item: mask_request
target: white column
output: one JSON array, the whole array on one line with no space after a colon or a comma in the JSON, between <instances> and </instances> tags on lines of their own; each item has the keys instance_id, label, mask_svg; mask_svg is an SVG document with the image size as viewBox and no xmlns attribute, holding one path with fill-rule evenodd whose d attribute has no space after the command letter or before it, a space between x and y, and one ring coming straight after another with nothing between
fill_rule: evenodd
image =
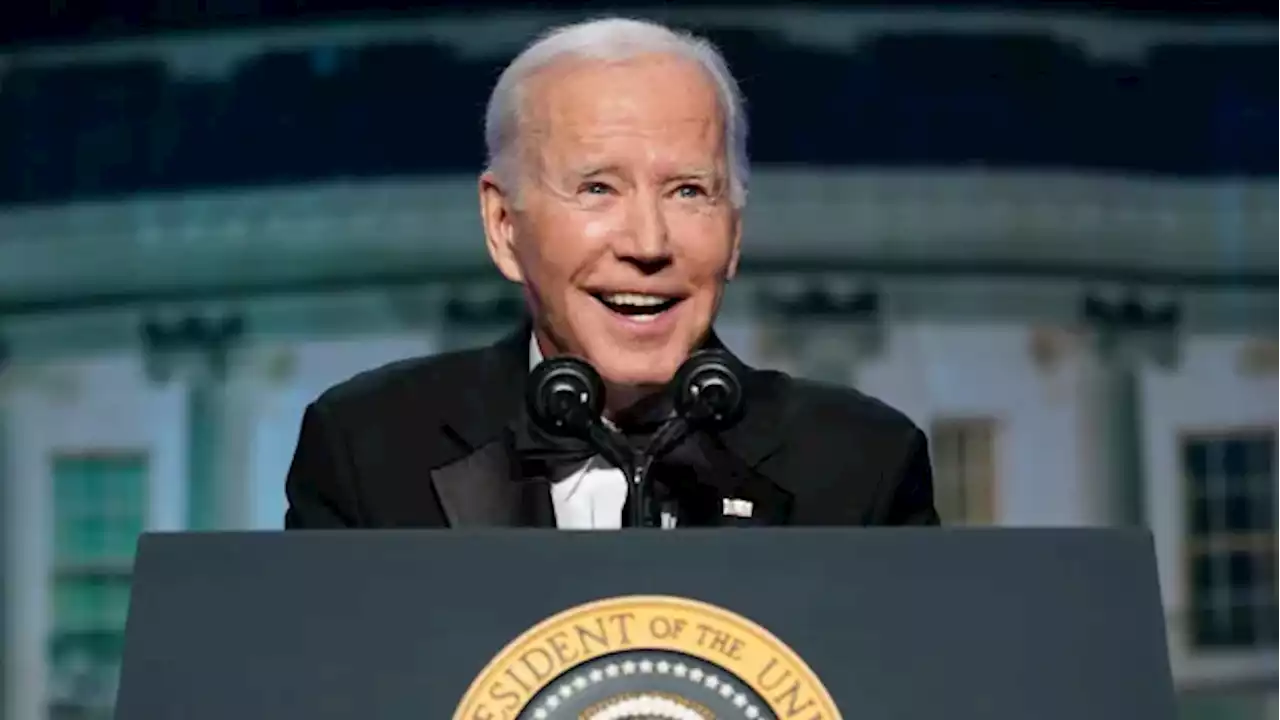
<instances>
[{"instance_id":1,"label":"white column","mask_svg":"<svg viewBox=\"0 0 1280 720\"><path fill-rule=\"evenodd\" d=\"M1086 520L1087 524L1107 526L1136 524L1142 522L1142 497L1144 482L1140 460L1139 391L1133 367L1122 360L1091 353L1082 357L1078 378L1079 406L1078 435Z\"/></svg>"},{"instance_id":2,"label":"white column","mask_svg":"<svg viewBox=\"0 0 1280 720\"><path fill-rule=\"evenodd\" d=\"M1139 370L1148 363L1168 367L1177 363L1177 336L1172 328L1149 328L1136 324L1101 322L1093 330L1091 351L1081 358L1078 380L1079 404L1079 447L1088 524L1113 526L1146 525L1147 483L1143 446L1143 403Z\"/></svg>"},{"instance_id":3,"label":"white column","mask_svg":"<svg viewBox=\"0 0 1280 720\"><path fill-rule=\"evenodd\" d=\"M184 525L191 530L247 529L253 526L252 448L255 387L251 375L244 372L245 364L241 343L242 327L233 320L197 317L186 319L172 326L150 325L146 350L153 381L182 383L187 393L187 506Z\"/></svg>"},{"instance_id":4,"label":"white column","mask_svg":"<svg viewBox=\"0 0 1280 720\"><path fill-rule=\"evenodd\" d=\"M3 344L0 344L0 718L18 717L9 703L12 692L10 688L16 687L18 680L15 676L16 659L10 639L18 624L13 616L15 584L12 571L17 543L12 531L16 524L16 499L14 490L15 476L7 449L9 442L7 423L8 406L5 382L6 359Z\"/></svg>"},{"instance_id":5,"label":"white column","mask_svg":"<svg viewBox=\"0 0 1280 720\"><path fill-rule=\"evenodd\" d=\"M45 629L48 623L46 586L50 559L45 539L47 531L47 505L42 468L33 464L28 453L25 466L16 450L16 418L23 417L25 403L29 422L31 406L21 395L20 380L25 374L12 365L0 368L0 557L0 593L0 701L0 716L7 720L38 720L44 717L47 680ZM29 431L25 440L33 440Z\"/></svg>"},{"instance_id":6,"label":"white column","mask_svg":"<svg viewBox=\"0 0 1280 720\"><path fill-rule=\"evenodd\" d=\"M253 431L253 390L250 379L233 366L224 373L194 373L188 380L188 493L187 524L191 530L249 529L253 523L253 496L251 458Z\"/></svg>"}]
</instances>

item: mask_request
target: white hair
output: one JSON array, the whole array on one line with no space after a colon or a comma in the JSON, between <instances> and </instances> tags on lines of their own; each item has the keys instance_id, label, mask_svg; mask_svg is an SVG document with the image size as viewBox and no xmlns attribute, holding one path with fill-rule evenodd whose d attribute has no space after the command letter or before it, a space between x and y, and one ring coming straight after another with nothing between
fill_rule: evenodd
<instances>
[{"instance_id":1,"label":"white hair","mask_svg":"<svg viewBox=\"0 0 1280 720\"><path fill-rule=\"evenodd\" d=\"M740 90L723 57L714 45L706 39L650 22L623 18L609 18L578 23L553 29L525 49L505 68L489 98L485 118L485 137L489 170L502 182L514 185L513 162L519 155L518 140L521 121L524 82L540 70L561 59L572 58L622 60L648 54L670 54L693 62L706 72L715 85L723 119L731 203L740 208L745 204L749 174L747 151L747 122Z\"/></svg>"}]
</instances>

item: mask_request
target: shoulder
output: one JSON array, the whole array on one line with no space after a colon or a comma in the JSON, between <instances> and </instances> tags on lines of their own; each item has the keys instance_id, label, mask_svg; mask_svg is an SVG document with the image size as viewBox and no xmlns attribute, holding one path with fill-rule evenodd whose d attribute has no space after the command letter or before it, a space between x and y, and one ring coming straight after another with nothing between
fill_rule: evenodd
<instances>
[{"instance_id":1,"label":"shoulder","mask_svg":"<svg viewBox=\"0 0 1280 720\"><path fill-rule=\"evenodd\" d=\"M753 424L776 452L766 454L760 470L790 492L795 498L793 523L804 525L906 524L929 521L931 508L927 442L923 433L905 413L877 398L850 387L791 377L781 372L763 371L752 377L751 383L759 390L760 403ZM753 417L749 404L746 417Z\"/></svg>"},{"instance_id":2,"label":"shoulder","mask_svg":"<svg viewBox=\"0 0 1280 720\"><path fill-rule=\"evenodd\" d=\"M851 387L816 381L782 376L788 387L790 414L796 418L834 428L875 432L879 434L909 437L919 430L916 424L902 412L883 401Z\"/></svg>"},{"instance_id":3,"label":"shoulder","mask_svg":"<svg viewBox=\"0 0 1280 720\"><path fill-rule=\"evenodd\" d=\"M775 396L785 397L785 409L778 418L785 424L784 435L793 444L819 456L840 457L855 455L872 462L896 465L925 442L922 431L906 414L882 400L851 387L793 377L771 371L763 383L774 387Z\"/></svg>"}]
</instances>

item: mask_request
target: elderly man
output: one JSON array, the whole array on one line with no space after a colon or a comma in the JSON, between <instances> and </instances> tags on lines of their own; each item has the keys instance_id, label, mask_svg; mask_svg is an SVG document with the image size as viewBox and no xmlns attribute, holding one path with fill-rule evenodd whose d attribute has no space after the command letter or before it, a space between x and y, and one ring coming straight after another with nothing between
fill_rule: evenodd
<instances>
[{"instance_id":1,"label":"elderly man","mask_svg":"<svg viewBox=\"0 0 1280 720\"><path fill-rule=\"evenodd\" d=\"M622 472L591 454L554 464L526 462L543 454L545 438L530 429L523 399L527 373L543 358L569 354L588 361L604 381L606 418L619 433L643 436L676 370L698 348L719 345L710 327L738 265L747 180L746 123L737 86L717 50L703 40L645 22L607 18L555 30L529 47L506 68L492 94L484 125L491 164L479 180L479 201L487 248L500 273L523 288L530 321L492 347L404 361L367 372L328 390L306 410L287 484L286 528L518 526L605 529L626 525L627 484ZM825 386L754 368L745 374L748 411L730 428L698 433L649 473L673 504L674 526L937 524L925 436L902 414L851 389Z\"/></svg>"}]
</instances>

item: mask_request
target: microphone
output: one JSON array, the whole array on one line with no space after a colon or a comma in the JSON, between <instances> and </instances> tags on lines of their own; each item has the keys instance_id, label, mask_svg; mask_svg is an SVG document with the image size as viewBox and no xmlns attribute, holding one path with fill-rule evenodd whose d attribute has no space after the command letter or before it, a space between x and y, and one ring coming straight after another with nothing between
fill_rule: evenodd
<instances>
[{"instance_id":1,"label":"microphone","mask_svg":"<svg viewBox=\"0 0 1280 720\"><path fill-rule=\"evenodd\" d=\"M526 387L526 405L530 418L538 428L549 435L586 441L594 450L624 472L627 478L629 497L638 492L635 480L635 461L629 449L624 453L621 444L603 424L602 414L606 398L604 383L596 370L586 361L570 356L558 356L541 361L531 372ZM639 506L638 498L633 498L633 506Z\"/></svg>"},{"instance_id":2,"label":"microphone","mask_svg":"<svg viewBox=\"0 0 1280 720\"><path fill-rule=\"evenodd\" d=\"M720 349L705 349L694 352L678 369L669 388L674 400L675 414L655 435L648 454L657 457L668 451L694 430L716 431L726 428L741 418L745 408L745 397L742 378L746 371L732 354Z\"/></svg>"},{"instance_id":3,"label":"microphone","mask_svg":"<svg viewBox=\"0 0 1280 720\"><path fill-rule=\"evenodd\" d=\"M678 371L674 379L675 400L677 413L694 428L709 430L724 429L741 418L745 408L745 396L743 385L744 368L730 353L721 349L705 349L693 353Z\"/></svg>"},{"instance_id":4,"label":"microphone","mask_svg":"<svg viewBox=\"0 0 1280 720\"><path fill-rule=\"evenodd\" d=\"M561 356L542 361L532 371L528 380L526 400L530 416L540 429L552 435L588 439L590 426L598 422L605 400L604 385L598 373L586 362L573 357Z\"/></svg>"},{"instance_id":5,"label":"microphone","mask_svg":"<svg viewBox=\"0 0 1280 720\"><path fill-rule=\"evenodd\" d=\"M741 418L745 410L745 396L743 382L745 370L732 354L722 349L705 349L694 352L678 369L668 390L674 396L675 414L661 426L644 452L637 459L636 482L641 499L647 502L649 491L647 473L653 463L682 442L693 432L700 430L714 432L728 427Z\"/></svg>"}]
</instances>

